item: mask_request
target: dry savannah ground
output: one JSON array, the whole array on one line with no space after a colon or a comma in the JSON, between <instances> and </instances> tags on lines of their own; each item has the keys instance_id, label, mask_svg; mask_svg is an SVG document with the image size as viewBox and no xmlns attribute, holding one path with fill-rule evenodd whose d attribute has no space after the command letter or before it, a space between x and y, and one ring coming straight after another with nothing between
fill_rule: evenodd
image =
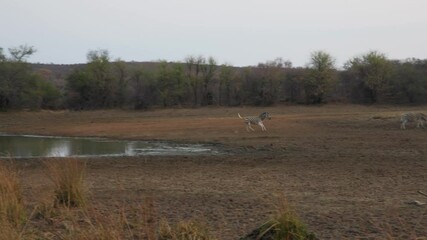
<instances>
[{"instance_id":1,"label":"dry savannah ground","mask_svg":"<svg viewBox=\"0 0 427 240\"><path fill-rule=\"evenodd\" d=\"M225 108L174 109L142 111L122 111L116 110L75 112L71 111L12 112L0 113L0 132L47 135L74 136L97 136L121 139L164 140L191 143L213 143L218 148L224 150L225 154L209 156L154 156L103 158L86 158L87 164L86 184L90 201L99 212L107 214L123 208L126 212L144 202L150 202L155 219L166 219L172 222L185 219L196 219L205 223L217 239L238 239L265 222L274 211L275 202L284 198L313 233L321 239L415 239L427 236L427 206L418 206L410 203L414 201L427 202L427 198L417 191L427 192L427 129L417 129L411 124L406 131L400 129L399 114L410 111L427 113L427 107L334 105L325 105L316 107L296 106ZM34 206L51 193L52 186L39 159L18 159L14 162L19 170L24 200L28 206ZM263 111L269 111L273 119L264 121L268 131L262 133L257 125L254 132L246 132L243 122L237 115L256 115ZM35 220L28 226L44 230L46 238L56 236L57 232L62 232L65 224Z\"/></svg>"}]
</instances>

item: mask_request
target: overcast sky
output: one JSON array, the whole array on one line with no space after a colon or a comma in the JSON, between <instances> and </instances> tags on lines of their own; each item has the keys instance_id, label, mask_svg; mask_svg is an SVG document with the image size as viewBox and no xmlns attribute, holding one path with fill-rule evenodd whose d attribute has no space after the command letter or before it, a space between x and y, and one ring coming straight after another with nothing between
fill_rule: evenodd
<instances>
[{"instance_id":1,"label":"overcast sky","mask_svg":"<svg viewBox=\"0 0 427 240\"><path fill-rule=\"evenodd\" d=\"M371 50L378 50L391 59L404 59L410 57L427 59L427 0L260 0L116 0L0 0L0 47L5 49L25 44L36 47L37 51L28 61L33 62L66 64L86 62L86 55L89 50L107 49L113 59L118 58L127 61L150 61L162 59L169 61L181 61L188 55L212 56L220 63L227 63L236 66L252 65L279 57L292 62L294 66L303 66L309 61L310 53L319 50L326 51L334 57L338 68L350 58L366 53Z\"/></svg>"}]
</instances>

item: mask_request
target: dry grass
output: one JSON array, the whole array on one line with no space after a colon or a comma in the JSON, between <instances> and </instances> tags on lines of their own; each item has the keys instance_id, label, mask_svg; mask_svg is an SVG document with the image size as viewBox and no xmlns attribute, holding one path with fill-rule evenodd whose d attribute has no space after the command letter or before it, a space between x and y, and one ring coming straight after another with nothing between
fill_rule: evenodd
<instances>
[{"instance_id":1,"label":"dry grass","mask_svg":"<svg viewBox=\"0 0 427 240\"><path fill-rule=\"evenodd\" d=\"M90 201L84 209L78 208L58 207L54 208L55 213L53 217L47 217L45 220L54 226L53 231L45 230L45 232L41 232L37 235L51 235L50 239L55 239L57 238L69 240L110 240L133 239L139 239L154 240L158 239L157 234L158 230L157 218L151 200L147 199L136 208L128 208L124 205L115 209L111 209L107 212L98 206L95 206L95 201Z\"/></svg>"},{"instance_id":2,"label":"dry grass","mask_svg":"<svg viewBox=\"0 0 427 240\"><path fill-rule=\"evenodd\" d=\"M3 224L7 223L14 226L18 226L24 222L25 222L26 218L25 208L23 202L21 194L21 190L16 170L14 170L12 166L7 166L3 164L0 164L0 222Z\"/></svg>"},{"instance_id":3,"label":"dry grass","mask_svg":"<svg viewBox=\"0 0 427 240\"><path fill-rule=\"evenodd\" d=\"M68 207L83 207L86 202L86 191L84 183L85 172L86 168L86 163L78 159L71 158L66 160L60 159L52 159L44 161L44 165L46 166L48 175L55 187L54 194L55 192L55 203L60 205L64 205Z\"/></svg>"},{"instance_id":4,"label":"dry grass","mask_svg":"<svg viewBox=\"0 0 427 240\"><path fill-rule=\"evenodd\" d=\"M85 199L85 204L83 208L71 208L66 204L53 204L57 201L57 195L43 201L36 207L35 214L31 214L28 221L21 220L20 224L16 224L17 214L9 220L4 220L0 226L0 240L19 239L48 239L85 240L133 239L162 240L213 240L217 238L211 233L207 224L200 224L204 221L179 221L175 224L171 224L165 220L158 222L158 216L152 199L146 199L136 207L128 206L125 202L117 204L115 208L107 208L100 207L95 199ZM277 209L273 217L259 228L256 233L241 239L283 240L316 239L315 235L308 231L306 226L290 207L282 196L273 207ZM18 203L23 212L24 206L22 199L16 170L13 168L2 166L0 173L2 183L10 181L5 187L1 185L1 193L12 193L10 199L16 199L11 203ZM64 160L50 160L46 167L55 165L56 173L60 174L59 168L73 167L80 166L77 176L85 176L85 163L73 159L72 164ZM389 234L391 228L396 227L396 223L379 227L385 239L425 239L416 234ZM79 178L84 183L84 177ZM377 233L373 239L378 239Z\"/></svg>"},{"instance_id":5,"label":"dry grass","mask_svg":"<svg viewBox=\"0 0 427 240\"><path fill-rule=\"evenodd\" d=\"M18 180L18 174L11 164L9 165L2 163L0 166L0 234L0 240L20 239L22 238L24 231L25 224L27 217L21 193L21 189L20 184Z\"/></svg>"},{"instance_id":6,"label":"dry grass","mask_svg":"<svg viewBox=\"0 0 427 240\"><path fill-rule=\"evenodd\" d=\"M172 226L166 221L164 220L160 222L158 240L216 240L211 234L208 228L204 225L197 221L192 220L186 221L181 221Z\"/></svg>"},{"instance_id":7,"label":"dry grass","mask_svg":"<svg viewBox=\"0 0 427 240\"><path fill-rule=\"evenodd\" d=\"M16 240L21 239L19 230L18 230L14 227L6 223L7 224L2 223L0 226L0 240Z\"/></svg>"},{"instance_id":8,"label":"dry grass","mask_svg":"<svg viewBox=\"0 0 427 240\"><path fill-rule=\"evenodd\" d=\"M427 240L427 236L424 235L417 232L417 229L421 229L426 228L426 222L422 221L422 216L426 214L427 210L423 208L420 208L420 217L407 220L403 218L397 214L391 209L388 215L388 219L373 219L375 218L369 220L371 227L377 231L381 236L374 236L371 234L366 233L366 238L369 239L394 240L402 239L415 240ZM400 231L396 231L397 228Z\"/></svg>"},{"instance_id":9,"label":"dry grass","mask_svg":"<svg viewBox=\"0 0 427 240\"><path fill-rule=\"evenodd\" d=\"M39 203L36 207L33 216L33 220L38 221L42 220L61 230L56 233L48 232L38 232L38 235L47 235L46 239L53 239L57 238L71 240L89 240L132 239L145 239L152 240L157 239L157 218L154 209L152 200L148 199L137 208L130 209L126 209L125 204L121 207L110 212L104 212L99 210L94 201L88 202L87 193L85 186L86 163L78 159L50 159L43 162L49 177L54 184L53 195L53 200L48 198ZM6 229L10 232L8 239L17 239L14 233L14 227Z\"/></svg>"}]
</instances>

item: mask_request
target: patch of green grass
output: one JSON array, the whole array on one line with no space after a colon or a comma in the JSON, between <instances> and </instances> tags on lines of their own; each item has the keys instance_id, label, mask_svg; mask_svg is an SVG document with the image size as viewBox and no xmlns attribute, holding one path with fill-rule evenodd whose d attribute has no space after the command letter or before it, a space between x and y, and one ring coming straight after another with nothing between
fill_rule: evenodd
<instances>
[{"instance_id":1,"label":"patch of green grass","mask_svg":"<svg viewBox=\"0 0 427 240\"><path fill-rule=\"evenodd\" d=\"M314 234L308 231L307 227L296 214L290 208L286 201L281 201L277 207L277 211L275 215L269 220L256 229L241 240L314 240L318 239Z\"/></svg>"},{"instance_id":2,"label":"patch of green grass","mask_svg":"<svg viewBox=\"0 0 427 240\"><path fill-rule=\"evenodd\" d=\"M313 240L317 239L314 234L309 232L305 224L296 216L292 213L288 212L280 215L268 221L260 227L261 233L260 231L260 236L268 236L266 235L272 236L267 239L278 240Z\"/></svg>"}]
</instances>

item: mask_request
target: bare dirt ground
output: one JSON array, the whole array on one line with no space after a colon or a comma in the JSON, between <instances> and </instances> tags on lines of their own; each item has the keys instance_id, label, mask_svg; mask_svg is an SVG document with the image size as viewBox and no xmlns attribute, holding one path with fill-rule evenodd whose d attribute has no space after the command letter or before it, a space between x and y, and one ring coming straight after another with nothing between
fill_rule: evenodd
<instances>
[{"instance_id":1,"label":"bare dirt ground","mask_svg":"<svg viewBox=\"0 0 427 240\"><path fill-rule=\"evenodd\" d=\"M413 239L427 236L427 207L407 204L414 200L427 202L427 197L417 194L419 190L427 192L427 129L416 129L412 124L406 131L400 130L398 115L406 111L427 111L427 107L362 106L346 105L327 105L318 107L288 106L265 108L220 108L155 110L143 112L125 111L100 111L82 112L56 111L0 113L0 132L51 135L80 136L98 136L124 139L163 140L216 143L228 150L228 154L217 156L199 156L94 158L88 159L87 182L91 198L109 210L119 203L134 204L148 198L153 199L158 216L174 220L194 218L204 220L219 239L238 239L267 220L274 209L271 204L283 195L309 228L321 239L384 239L390 236L396 239ZM39 160L16 160L20 169L25 199L29 203L38 201L51 187ZM256 115L263 111L269 111L273 119L265 122L268 132L261 132L259 127L255 126L256 131L248 133L238 115Z\"/></svg>"}]
</instances>

